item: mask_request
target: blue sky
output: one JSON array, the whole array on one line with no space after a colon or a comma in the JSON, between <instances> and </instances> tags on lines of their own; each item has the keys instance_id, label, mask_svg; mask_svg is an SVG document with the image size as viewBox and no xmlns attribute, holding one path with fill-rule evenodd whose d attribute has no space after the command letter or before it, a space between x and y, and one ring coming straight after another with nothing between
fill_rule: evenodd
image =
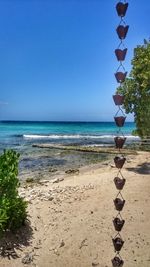
<instances>
[{"instance_id":1,"label":"blue sky","mask_svg":"<svg viewBox=\"0 0 150 267\"><path fill-rule=\"evenodd\" d=\"M112 100L112 95L118 85L114 77L114 73L118 67L118 63L114 54L114 49L118 47L119 41L115 30L120 20L116 13L115 6L118 1L102 0L11 0L0 0L0 120L44 120L97 121L112 121L114 115L117 110ZM137 0L135 1L129 1L129 8L125 19L130 28L125 43L128 49L125 66L129 73L131 67L131 61L133 54L133 48L142 43L144 38L148 39L150 37L149 26L150 0ZM129 114L128 121L134 119Z\"/></svg>"}]
</instances>

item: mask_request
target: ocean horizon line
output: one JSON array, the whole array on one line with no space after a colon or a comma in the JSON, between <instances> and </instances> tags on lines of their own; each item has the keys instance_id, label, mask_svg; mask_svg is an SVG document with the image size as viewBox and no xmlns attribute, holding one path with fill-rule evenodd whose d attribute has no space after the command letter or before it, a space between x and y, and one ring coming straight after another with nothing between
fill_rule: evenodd
<instances>
[{"instance_id":1,"label":"ocean horizon line","mask_svg":"<svg viewBox=\"0 0 150 267\"><path fill-rule=\"evenodd\" d=\"M76 120L72 121L73 120L48 120L50 121L46 120L0 120L0 123L4 123L7 122L5 123L11 122L11 123L15 122L13 123L17 122L34 123L43 123L41 122L46 123L115 123L115 121L114 120L110 121L106 120L105 122L105 120L99 121L88 121L80 120L82 121L78 120L80 121ZM126 121L126 123L136 123L133 121Z\"/></svg>"}]
</instances>

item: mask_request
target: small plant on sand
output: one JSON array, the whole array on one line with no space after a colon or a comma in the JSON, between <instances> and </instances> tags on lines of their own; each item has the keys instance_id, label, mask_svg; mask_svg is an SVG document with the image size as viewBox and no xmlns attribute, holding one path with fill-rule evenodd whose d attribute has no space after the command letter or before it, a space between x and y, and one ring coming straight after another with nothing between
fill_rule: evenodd
<instances>
[{"instance_id":1,"label":"small plant on sand","mask_svg":"<svg viewBox=\"0 0 150 267\"><path fill-rule=\"evenodd\" d=\"M0 234L7 230L11 230L13 231L21 226L24 222L27 216L27 210L26 212L27 204L18 194L19 181L17 177L18 173L18 167L19 157L20 155L16 152L12 150L4 150L4 152L0 157Z\"/></svg>"},{"instance_id":2,"label":"small plant on sand","mask_svg":"<svg viewBox=\"0 0 150 267\"><path fill-rule=\"evenodd\" d=\"M26 181L26 183L33 183L34 182L34 178L27 178Z\"/></svg>"}]
</instances>

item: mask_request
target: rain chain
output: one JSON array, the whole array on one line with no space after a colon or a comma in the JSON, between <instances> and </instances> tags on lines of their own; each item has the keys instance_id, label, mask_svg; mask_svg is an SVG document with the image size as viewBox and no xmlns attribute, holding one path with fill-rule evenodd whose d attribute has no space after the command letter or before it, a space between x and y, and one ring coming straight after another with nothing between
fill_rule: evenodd
<instances>
[{"instance_id":1,"label":"rain chain","mask_svg":"<svg viewBox=\"0 0 150 267\"><path fill-rule=\"evenodd\" d=\"M124 125L126 117L121 107L125 98L121 94L116 93L113 97L114 103L118 106L118 110L114 117L115 122L118 127L117 135L114 139L116 147L118 150L118 156L115 157L114 160L115 165L118 170L116 177L114 179L114 183L118 191L115 199L114 200L114 204L117 214L113 221L114 228L117 233L112 240L114 247L116 255L112 260L113 267L122 267L124 263L123 259L121 257L120 252L124 243L120 233L124 225L125 221L122 217L121 212L124 206L125 202L122 194L122 190L124 186L126 181L122 174L121 170L126 160L125 156L121 152L126 139L121 129ZM123 65L123 61L125 60L127 49L124 44L124 40L127 34L129 26L125 24L124 18L128 7L128 3L124 0L117 3L116 8L117 13L120 18L120 22L116 30L118 36L120 40L119 46L115 51L116 57L119 63L119 66L115 74L115 77L120 87L121 87L126 77L127 73Z\"/></svg>"}]
</instances>

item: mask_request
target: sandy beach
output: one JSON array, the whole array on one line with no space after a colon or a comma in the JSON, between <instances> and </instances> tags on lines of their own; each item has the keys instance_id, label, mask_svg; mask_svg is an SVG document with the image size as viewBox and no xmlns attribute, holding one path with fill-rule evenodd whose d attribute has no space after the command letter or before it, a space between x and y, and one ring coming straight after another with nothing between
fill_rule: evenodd
<instances>
[{"instance_id":1,"label":"sandy beach","mask_svg":"<svg viewBox=\"0 0 150 267\"><path fill-rule=\"evenodd\" d=\"M0 99L0 267L150 267L150 49L149 26L150 1L117 1L57 0L0 0L0 7L1 16L0 53L0 86L1 90Z\"/></svg>"},{"instance_id":2,"label":"sandy beach","mask_svg":"<svg viewBox=\"0 0 150 267\"><path fill-rule=\"evenodd\" d=\"M1 250L0 267L20 267L24 266L41 267L88 267L92 266L107 267L112 266L111 260L115 255L114 249L111 238L116 235L112 222L117 213L114 207L113 201L117 194L117 190L114 184L113 180L117 173L113 160L112 162L94 165L86 168L77 173L65 175L65 179L57 179L51 181L45 180L38 184L33 184L26 186L20 188L20 195L28 200L28 216L29 222L13 236L8 235L1 243ZM125 242L120 254L125 261L124 266L133 267L150 267L150 152L138 152L137 155L127 155L127 160L122 170L122 174L126 179L126 183L122 193L126 201L122 214L125 220L125 224L121 233L122 237Z\"/></svg>"}]
</instances>

